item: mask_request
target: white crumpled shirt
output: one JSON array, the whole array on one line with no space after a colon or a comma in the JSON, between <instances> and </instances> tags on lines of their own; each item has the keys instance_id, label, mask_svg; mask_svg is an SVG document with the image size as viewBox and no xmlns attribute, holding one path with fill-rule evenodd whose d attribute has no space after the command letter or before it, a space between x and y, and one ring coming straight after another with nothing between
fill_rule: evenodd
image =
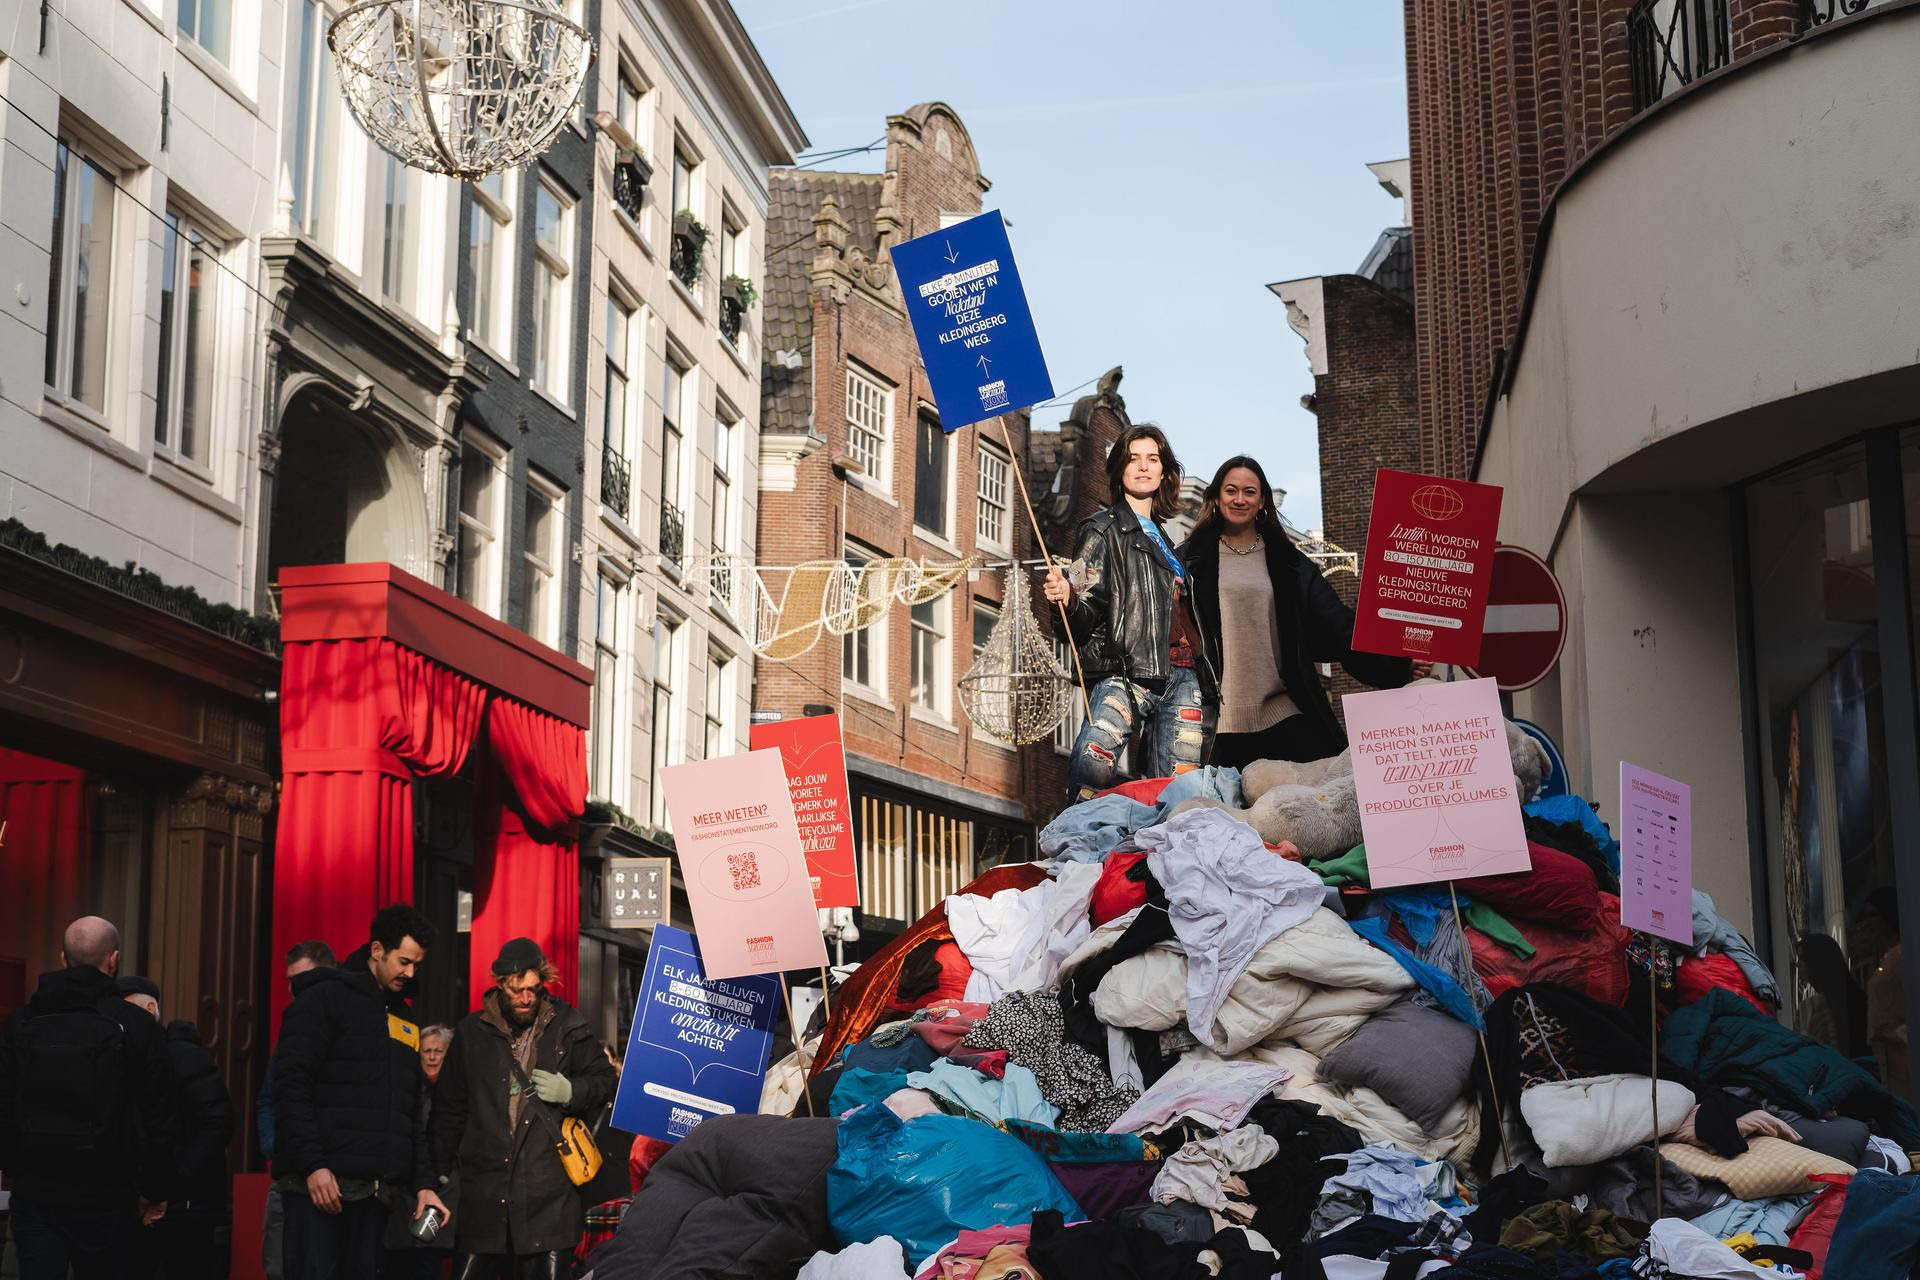
<instances>
[{"instance_id":1,"label":"white crumpled shirt","mask_svg":"<svg viewBox=\"0 0 1920 1280\"><path fill-rule=\"evenodd\" d=\"M1135 840L1148 852L1148 867L1166 893L1174 931L1188 959L1188 1025L1201 1043L1211 1043L1216 1013L1257 949L1274 937L1311 917L1324 900L1325 888L1318 874L1269 850L1256 830L1222 810L1203 808L1182 812L1163 824L1140 831Z\"/></svg>"}]
</instances>

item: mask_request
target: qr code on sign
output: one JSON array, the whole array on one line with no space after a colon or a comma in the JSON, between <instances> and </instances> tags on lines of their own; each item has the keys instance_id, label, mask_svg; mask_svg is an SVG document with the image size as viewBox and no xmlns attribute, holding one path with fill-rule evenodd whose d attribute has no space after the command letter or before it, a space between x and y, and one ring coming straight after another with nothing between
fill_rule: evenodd
<instances>
[{"instance_id":1,"label":"qr code on sign","mask_svg":"<svg viewBox=\"0 0 1920 1280\"><path fill-rule=\"evenodd\" d=\"M733 890L739 892L759 888L762 882L756 855L750 850L727 855Z\"/></svg>"}]
</instances>

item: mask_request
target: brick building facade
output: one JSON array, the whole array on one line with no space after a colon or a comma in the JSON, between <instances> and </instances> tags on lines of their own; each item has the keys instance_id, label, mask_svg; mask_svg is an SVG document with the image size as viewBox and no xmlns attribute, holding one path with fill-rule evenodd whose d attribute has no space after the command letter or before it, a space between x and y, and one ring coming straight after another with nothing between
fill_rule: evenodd
<instances>
[{"instance_id":1,"label":"brick building facade","mask_svg":"<svg viewBox=\"0 0 1920 1280\"><path fill-rule=\"evenodd\" d=\"M1797 35L1832 3L1807 5L1801 0L1724 0L1725 21L1716 29L1693 31L1702 8L1660 0L1636 4L1628 0L1407 0L1405 11L1414 265L1420 286L1414 303L1423 470L1465 477L1474 465L1491 391L1527 307L1529 272L1554 193L1574 170L1644 107L1700 77Z\"/></svg>"},{"instance_id":2,"label":"brick building facade","mask_svg":"<svg viewBox=\"0 0 1920 1280\"><path fill-rule=\"evenodd\" d=\"M799 616L820 592L819 577L772 567L843 560L855 565L899 559L937 566L976 557L983 563L947 593L917 605L891 599L879 621L842 637L802 630L761 659L756 669L755 714L793 717L830 708L841 713L854 794L867 939L916 918L988 864L1031 857L1033 830L1051 817L1064 791L1062 758L1045 743L1018 751L971 728L956 689L1001 611L1007 562L1035 554L1012 466L1027 455L1028 415L1009 415L948 434L943 433L888 254L890 246L980 212L988 188L966 128L950 107L921 104L888 120L885 173L868 175L780 167L772 172L765 316L758 555L768 588Z\"/></svg>"}]
</instances>

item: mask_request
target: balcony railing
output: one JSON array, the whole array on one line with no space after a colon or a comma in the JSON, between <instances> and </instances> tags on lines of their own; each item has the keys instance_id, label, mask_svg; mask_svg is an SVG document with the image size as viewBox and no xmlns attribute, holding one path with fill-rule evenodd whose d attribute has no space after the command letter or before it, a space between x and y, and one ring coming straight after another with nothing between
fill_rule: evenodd
<instances>
[{"instance_id":1,"label":"balcony railing","mask_svg":"<svg viewBox=\"0 0 1920 1280\"><path fill-rule=\"evenodd\" d=\"M1635 111L1652 106L1671 92L1731 62L1732 42L1727 0L1638 0L1628 15L1630 63Z\"/></svg>"},{"instance_id":2,"label":"balcony railing","mask_svg":"<svg viewBox=\"0 0 1920 1280\"><path fill-rule=\"evenodd\" d=\"M664 502L661 509L659 550L664 560L673 565L685 564L685 518L683 513L675 507Z\"/></svg>"},{"instance_id":3,"label":"balcony railing","mask_svg":"<svg viewBox=\"0 0 1920 1280\"><path fill-rule=\"evenodd\" d=\"M603 450L601 481L602 506L624 520L629 514L631 490L631 468L624 456L611 448Z\"/></svg>"},{"instance_id":4,"label":"balcony railing","mask_svg":"<svg viewBox=\"0 0 1920 1280\"><path fill-rule=\"evenodd\" d=\"M1857 14L1874 4L1877 0L1803 0L1803 15L1805 23L1808 27L1820 26L1840 18Z\"/></svg>"},{"instance_id":5,"label":"balcony railing","mask_svg":"<svg viewBox=\"0 0 1920 1280\"><path fill-rule=\"evenodd\" d=\"M617 206L636 222L641 215L648 183L653 172L645 158L637 153L622 153L623 158L616 162L613 169L612 195Z\"/></svg>"}]
</instances>

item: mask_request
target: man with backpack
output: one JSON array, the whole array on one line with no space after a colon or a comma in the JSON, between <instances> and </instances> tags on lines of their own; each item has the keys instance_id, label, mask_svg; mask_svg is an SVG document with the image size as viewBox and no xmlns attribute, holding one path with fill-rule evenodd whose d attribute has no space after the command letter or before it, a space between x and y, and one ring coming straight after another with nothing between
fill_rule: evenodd
<instances>
[{"instance_id":1,"label":"man with backpack","mask_svg":"<svg viewBox=\"0 0 1920 1280\"><path fill-rule=\"evenodd\" d=\"M9 1016L0 1039L0 1165L12 1179L11 1224L23 1280L67 1280L117 1280L124 1276L138 1228L163 1218L175 1175L169 1145L174 1129L172 1080L161 1028L148 1012L124 1001L115 983L120 943L117 927L103 918L87 916L70 923L63 936L62 968L42 973L34 996Z\"/></svg>"},{"instance_id":2,"label":"man with backpack","mask_svg":"<svg viewBox=\"0 0 1920 1280\"><path fill-rule=\"evenodd\" d=\"M384 907L372 920L369 942L348 956L339 968L316 968L298 975L271 1064L275 1094L274 1187L284 1207L284 1271L288 1280L364 1280L377 1274L389 1208L415 1218L436 1208L443 1223L449 1216L426 1157L421 1105L425 1082L419 1056L419 1031L404 993L435 937L435 926L410 905Z\"/></svg>"},{"instance_id":3,"label":"man with backpack","mask_svg":"<svg viewBox=\"0 0 1920 1280\"><path fill-rule=\"evenodd\" d=\"M217 1065L192 1022L178 1019L164 1024L164 1043L175 1090L175 1161L178 1179L165 1218L153 1225L154 1240L145 1242L128 1270L143 1279L200 1280L218 1273L220 1228L227 1223L229 1185L226 1150L235 1130L231 1098ZM154 980L138 976L121 976L116 984L124 999L159 1019L161 992Z\"/></svg>"}]
</instances>

